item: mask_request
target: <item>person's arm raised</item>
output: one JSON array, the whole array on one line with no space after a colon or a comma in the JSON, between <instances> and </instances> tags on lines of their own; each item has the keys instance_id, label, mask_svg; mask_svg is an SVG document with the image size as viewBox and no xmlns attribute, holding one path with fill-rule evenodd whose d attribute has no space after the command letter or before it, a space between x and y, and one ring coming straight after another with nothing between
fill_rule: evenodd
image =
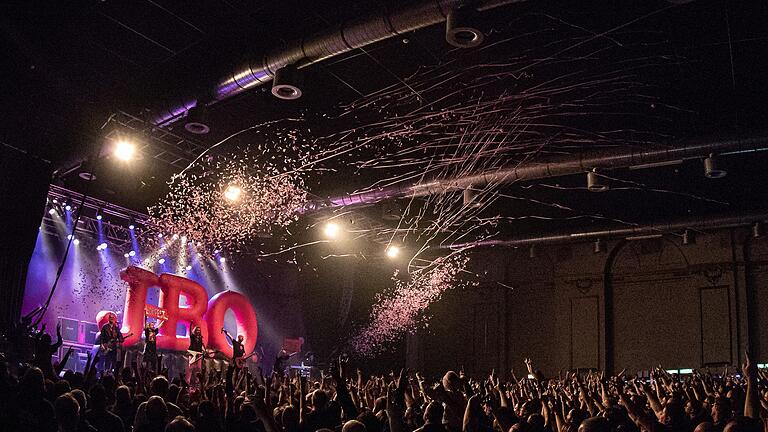
<instances>
[{"instance_id":1,"label":"person's arm raised","mask_svg":"<svg viewBox=\"0 0 768 432\"><path fill-rule=\"evenodd\" d=\"M756 419L760 419L760 408L761 410L760 399L758 393L758 385L757 378L758 372L757 365L752 362L748 352L745 352L745 362L742 369L743 374L747 382L746 396L745 401L744 412L744 416Z\"/></svg>"}]
</instances>

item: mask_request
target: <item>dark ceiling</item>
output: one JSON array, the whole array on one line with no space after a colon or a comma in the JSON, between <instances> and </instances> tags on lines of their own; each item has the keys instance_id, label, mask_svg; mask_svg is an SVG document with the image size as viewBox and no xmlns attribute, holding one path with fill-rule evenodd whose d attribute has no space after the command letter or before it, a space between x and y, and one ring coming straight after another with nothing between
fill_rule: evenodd
<instances>
[{"instance_id":1,"label":"dark ceiling","mask_svg":"<svg viewBox=\"0 0 768 432\"><path fill-rule=\"evenodd\" d=\"M207 83L214 82L226 68L250 54L264 52L291 39L340 23L377 8L397 7L398 1L297 1L262 2L243 0L138 0L124 3L112 0L75 2L14 2L0 6L0 44L3 54L0 140L66 167L86 158L101 146L105 132L99 129L111 114L121 111L142 119L150 108L174 94L190 94ZM768 58L768 2L696 1L678 7L666 1L599 1L577 2L533 0L485 14L486 45L545 27L552 31L540 37L527 37L518 48L507 43L505 55L535 56L534 46L551 44L558 36L599 35L618 50L607 61L622 62L622 43L636 57L661 58L668 63L646 74L667 109L658 131L673 140L728 132L746 137L759 131L768 123ZM441 24L318 63L306 69L304 96L296 101L280 101L262 87L213 106L210 135L191 136L177 126L171 132L189 140L191 156L230 134L259 122L289 116L304 116L311 128L353 127L363 120L326 124L321 114L405 79L422 68L452 60L459 66L485 61L484 54L453 50L445 43ZM728 157L729 176L718 181L703 178L699 163L689 162L677 167L620 173L623 179L644 183L643 190L616 190L600 196L562 189L583 187L582 176L548 180L516 189L516 195L571 206L621 219L652 219L660 216L764 208L768 193L757 187L766 179L765 155ZM91 194L141 211L163 195L165 182L179 167L149 157L141 167L124 168L102 175ZM329 176L310 185L319 197L351 191L376 179ZM528 202L491 209L511 217L550 210ZM60 180L68 187L81 190L85 187L75 171ZM655 192L647 189L673 190L682 194L701 195L726 204ZM528 223L515 230L549 229L546 224Z\"/></svg>"}]
</instances>

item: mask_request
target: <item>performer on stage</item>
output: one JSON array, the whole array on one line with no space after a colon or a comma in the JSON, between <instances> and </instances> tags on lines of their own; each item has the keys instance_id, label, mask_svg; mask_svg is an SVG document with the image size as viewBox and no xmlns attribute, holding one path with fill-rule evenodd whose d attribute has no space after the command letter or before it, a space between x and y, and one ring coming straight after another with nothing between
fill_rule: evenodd
<instances>
[{"instance_id":1,"label":"performer on stage","mask_svg":"<svg viewBox=\"0 0 768 432\"><path fill-rule=\"evenodd\" d=\"M155 328L155 323L151 321L148 321L146 313L144 317L145 325L144 329L145 339L145 343L142 360L146 367L150 370L155 371L157 366L157 351L156 338L160 328L165 321L161 321Z\"/></svg>"},{"instance_id":2,"label":"performer on stage","mask_svg":"<svg viewBox=\"0 0 768 432\"><path fill-rule=\"evenodd\" d=\"M232 345L233 352L232 359L233 364L236 366L238 365L238 359L242 359L245 353L244 346L244 337L241 333L235 340L226 330L227 329L222 328L222 332L226 335Z\"/></svg>"},{"instance_id":3,"label":"performer on stage","mask_svg":"<svg viewBox=\"0 0 768 432\"><path fill-rule=\"evenodd\" d=\"M187 382L191 384L197 379L197 372L200 371L205 360L204 356L205 346L203 339L201 327L196 326L194 322L190 322L190 344L188 350L190 356L189 361L189 365L186 376Z\"/></svg>"},{"instance_id":4,"label":"performer on stage","mask_svg":"<svg viewBox=\"0 0 768 432\"><path fill-rule=\"evenodd\" d=\"M102 369L104 372L113 370L116 364L118 346L123 342L124 338L116 322L116 316L110 312L107 324L102 327L99 338L101 355L103 360Z\"/></svg>"}]
</instances>

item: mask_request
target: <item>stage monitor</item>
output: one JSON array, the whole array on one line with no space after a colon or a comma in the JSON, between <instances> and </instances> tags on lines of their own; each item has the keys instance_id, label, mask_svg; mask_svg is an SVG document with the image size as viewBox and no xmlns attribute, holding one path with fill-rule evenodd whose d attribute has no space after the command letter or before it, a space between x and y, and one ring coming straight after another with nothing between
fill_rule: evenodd
<instances>
[{"instance_id":1,"label":"stage monitor","mask_svg":"<svg viewBox=\"0 0 768 432\"><path fill-rule=\"evenodd\" d=\"M80 326L81 343L93 345L97 344L97 335L100 330L97 324L93 322L81 321Z\"/></svg>"},{"instance_id":2,"label":"stage monitor","mask_svg":"<svg viewBox=\"0 0 768 432\"><path fill-rule=\"evenodd\" d=\"M68 318L62 317L58 317L58 323L61 327L61 332L63 342L79 343L79 327L80 321L75 319Z\"/></svg>"}]
</instances>

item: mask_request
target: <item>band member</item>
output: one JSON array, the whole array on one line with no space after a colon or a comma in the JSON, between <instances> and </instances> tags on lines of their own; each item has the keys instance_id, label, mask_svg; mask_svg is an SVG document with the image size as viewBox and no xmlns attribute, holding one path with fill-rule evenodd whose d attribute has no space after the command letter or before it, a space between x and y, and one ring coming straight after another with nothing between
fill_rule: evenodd
<instances>
[{"instance_id":1,"label":"band member","mask_svg":"<svg viewBox=\"0 0 768 432\"><path fill-rule=\"evenodd\" d=\"M161 321L155 328L155 323L151 321L148 321L146 313L144 317L145 324L144 331L145 339L145 343L142 360L146 367L152 371L156 370L157 364L157 351L156 338L160 328L165 321Z\"/></svg>"},{"instance_id":2,"label":"band member","mask_svg":"<svg viewBox=\"0 0 768 432\"><path fill-rule=\"evenodd\" d=\"M102 368L103 371L112 371L116 365L118 345L122 343L124 339L124 337L120 331L116 322L116 316L110 313L109 315L108 322L101 329L99 338L101 355L103 359Z\"/></svg>"},{"instance_id":3,"label":"band member","mask_svg":"<svg viewBox=\"0 0 768 432\"><path fill-rule=\"evenodd\" d=\"M188 350L190 355L189 360L189 366L187 370L186 378L187 382L191 384L196 383L197 379L197 372L201 371L205 359L204 357L205 345L203 339L201 327L196 326L194 322L190 322L190 344Z\"/></svg>"},{"instance_id":4,"label":"band member","mask_svg":"<svg viewBox=\"0 0 768 432\"><path fill-rule=\"evenodd\" d=\"M245 355L244 344L244 337L241 333L235 340L223 327L222 331L226 336L232 345L233 352L232 359L233 364L237 366L238 362L237 359L241 358Z\"/></svg>"}]
</instances>

